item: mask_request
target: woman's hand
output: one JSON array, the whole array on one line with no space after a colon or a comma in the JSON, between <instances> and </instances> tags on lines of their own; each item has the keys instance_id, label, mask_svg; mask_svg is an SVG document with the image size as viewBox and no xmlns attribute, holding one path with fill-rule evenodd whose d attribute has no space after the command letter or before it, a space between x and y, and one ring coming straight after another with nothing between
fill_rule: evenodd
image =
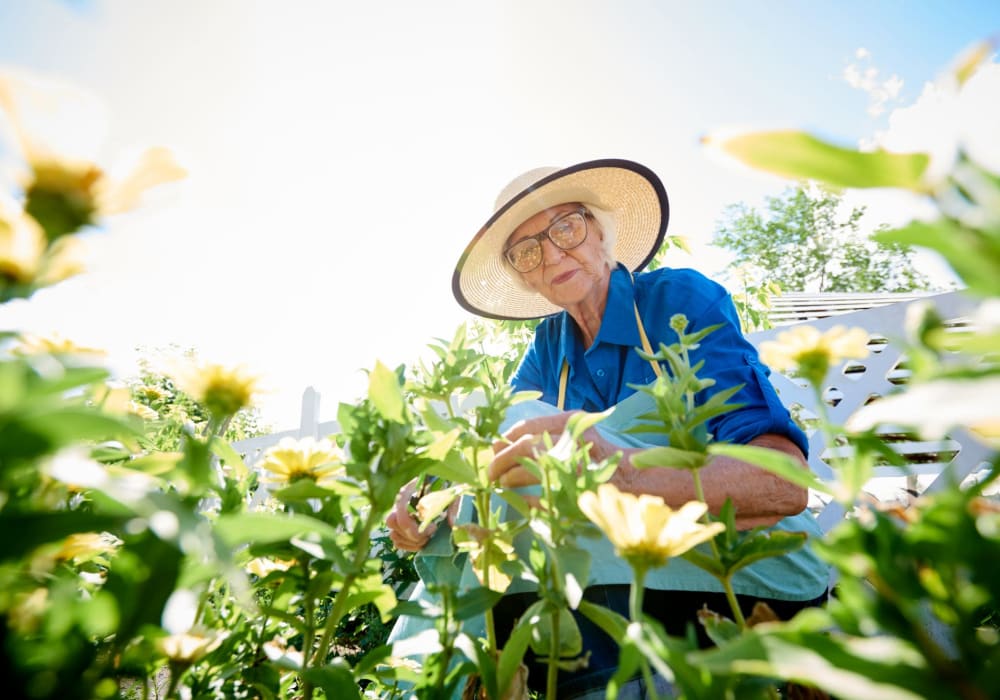
<instances>
[{"instance_id":1,"label":"woman's hand","mask_svg":"<svg viewBox=\"0 0 1000 700\"><path fill-rule=\"evenodd\" d=\"M489 468L489 478L504 487L515 488L538 484L538 479L520 463L525 459L533 459L537 457L539 447L543 446L542 435L548 432L553 443L558 442L569 420L578 411L571 411L524 420L513 425L493 446L495 457ZM582 436L583 442L590 444L591 457L595 460L604 459L621 449L606 441L595 429L589 428Z\"/></svg>"},{"instance_id":2,"label":"woman's hand","mask_svg":"<svg viewBox=\"0 0 1000 700\"><path fill-rule=\"evenodd\" d=\"M390 538L395 546L401 550L414 552L422 550L437 530L437 525L440 519L436 518L421 531L421 522L410 513L410 503L417 488L418 480L414 479L403 488L398 496L393 509L386 518L386 523ZM454 525L459 509L461 497L454 499L445 511L445 516L450 525Z\"/></svg>"},{"instance_id":3,"label":"woman's hand","mask_svg":"<svg viewBox=\"0 0 1000 700\"><path fill-rule=\"evenodd\" d=\"M409 512L410 501L416 490L418 481L414 479L402 489L395 503L394 508L387 517L386 522L390 538L395 546L399 549L412 552L421 551L436 531L436 524L430 524L424 530L420 531L420 524Z\"/></svg>"}]
</instances>

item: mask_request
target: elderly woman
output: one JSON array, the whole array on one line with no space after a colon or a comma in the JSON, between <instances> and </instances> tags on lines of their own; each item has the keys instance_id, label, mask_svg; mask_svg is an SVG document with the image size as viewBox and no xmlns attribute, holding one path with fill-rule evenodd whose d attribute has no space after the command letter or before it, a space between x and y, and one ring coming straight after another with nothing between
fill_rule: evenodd
<instances>
[{"instance_id":1,"label":"elderly woman","mask_svg":"<svg viewBox=\"0 0 1000 700\"><path fill-rule=\"evenodd\" d=\"M705 360L700 376L716 380L714 390L742 386L730 401L742 407L709 421L708 429L717 441L757 445L789 454L804 463L806 439L778 398L753 347L743 338L732 302L723 288L693 270L664 268L640 274L661 245L668 220L668 200L660 179L644 166L625 160L598 160L562 169L542 168L523 174L501 192L495 212L461 256L453 278L453 291L461 306L481 316L499 319L545 318L511 382L515 390L535 390L559 411L515 423L505 433L489 472L504 487L528 486L535 481L521 460L532 457L544 433L561 433L572 410L601 411L639 399L633 386L651 383L660 369L634 351L677 341L668 319L680 312L688 318L690 332L721 323L691 355L692 364ZM746 463L719 456L701 471L705 499L714 513L730 498L740 529L764 525L819 534L814 521L806 511L806 490ZM732 581L741 605L748 612L757 600L764 600L783 618L826 597L828 573L808 548L746 568ZM681 635L703 605L720 612L729 608L716 580L680 559L648 576L644 607L672 633ZM622 454L611 480L621 491L658 496L674 508L697 498L691 473L682 469L633 467L631 457L642 447L629 447L591 430L593 458ZM581 697L590 689L603 689L618 663L615 644L582 618L581 630L592 653L589 669L569 675L560 686L560 697ZM587 597L625 613L630 572L605 541L591 546L594 565ZM433 530L421 532L406 510L407 490L388 519L392 540L401 549L422 549ZM506 595L495 619L513 621L530 603L530 592Z\"/></svg>"}]
</instances>

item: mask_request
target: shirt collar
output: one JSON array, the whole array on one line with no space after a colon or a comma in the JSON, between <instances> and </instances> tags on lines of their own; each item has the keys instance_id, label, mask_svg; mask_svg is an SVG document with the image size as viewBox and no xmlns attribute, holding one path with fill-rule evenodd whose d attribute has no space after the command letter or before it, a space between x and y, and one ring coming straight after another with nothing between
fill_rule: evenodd
<instances>
[{"instance_id":1,"label":"shirt collar","mask_svg":"<svg viewBox=\"0 0 1000 700\"><path fill-rule=\"evenodd\" d=\"M620 263L611 276L607 302L600 329L595 342L635 347L642 344L635 318L635 292L632 275Z\"/></svg>"},{"instance_id":2,"label":"shirt collar","mask_svg":"<svg viewBox=\"0 0 1000 700\"><path fill-rule=\"evenodd\" d=\"M619 263L616 269L612 270L609 285L607 301L599 332L594 344L607 343L632 347L641 346L641 339L635 319L634 309L635 297L632 276L627 269ZM564 359L572 356L574 347L579 345L575 330L575 323L566 311L562 311L563 322L560 337L558 364L561 366Z\"/></svg>"}]
</instances>

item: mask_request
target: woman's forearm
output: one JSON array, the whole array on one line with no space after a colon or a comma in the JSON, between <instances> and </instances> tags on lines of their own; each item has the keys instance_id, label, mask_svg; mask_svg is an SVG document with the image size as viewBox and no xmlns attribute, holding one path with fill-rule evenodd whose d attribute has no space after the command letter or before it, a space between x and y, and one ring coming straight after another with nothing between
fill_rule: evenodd
<instances>
[{"instance_id":1,"label":"woman's forearm","mask_svg":"<svg viewBox=\"0 0 1000 700\"><path fill-rule=\"evenodd\" d=\"M718 513L727 499L732 499L736 512L736 522L739 529L773 525L786 516L799 514L807 505L807 490L750 464L733 458L718 456L699 471L705 498L711 512ZM676 508L689 501L698 499L692 475L688 470L665 467L637 468L631 465L631 455L642 450L630 449L624 451L622 459L611 481L621 490L637 494L645 493L660 496L670 506ZM801 452L793 443L783 436L767 434L755 439L748 444L778 450L794 456L802 462L804 470L808 468Z\"/></svg>"}]
</instances>

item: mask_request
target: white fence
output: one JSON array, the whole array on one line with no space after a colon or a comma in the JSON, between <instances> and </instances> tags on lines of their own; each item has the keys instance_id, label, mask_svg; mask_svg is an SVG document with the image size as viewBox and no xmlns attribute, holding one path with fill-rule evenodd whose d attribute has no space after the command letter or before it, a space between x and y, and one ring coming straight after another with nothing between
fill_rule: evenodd
<instances>
[{"instance_id":1,"label":"white fence","mask_svg":"<svg viewBox=\"0 0 1000 700\"><path fill-rule=\"evenodd\" d=\"M786 330L789 323L806 322L823 331L835 325L860 326L870 333L870 356L863 361L849 361L830 369L825 379L822 394L827 405L827 414L833 423L842 425L848 416L875 397L886 395L898 389L908 376L901 345L907 309L927 295L786 295L775 322L785 324L772 330L754 333L747 336L756 346ZM963 430L953 431L945 440L925 441L909 438L902 429L885 426L881 432L883 438L907 463L906 467L876 467L875 478L910 477L920 489L933 491L950 482L960 483L986 466L994 452ZM323 437L339 432L337 421L319 422L320 396L311 386L304 391L302 414L299 427L234 443L234 448L244 456L248 466L256 463L263 451L284 437ZM786 406L805 420L815 415L816 408L814 390L798 381L775 372L771 378ZM971 311L974 303L960 291L928 297L943 318L956 328L966 324L965 315ZM832 478L829 460L844 454L844 448L827 446L820 431L811 431L809 466L822 479ZM827 531L845 516L838 504L814 504L819 523Z\"/></svg>"}]
</instances>

